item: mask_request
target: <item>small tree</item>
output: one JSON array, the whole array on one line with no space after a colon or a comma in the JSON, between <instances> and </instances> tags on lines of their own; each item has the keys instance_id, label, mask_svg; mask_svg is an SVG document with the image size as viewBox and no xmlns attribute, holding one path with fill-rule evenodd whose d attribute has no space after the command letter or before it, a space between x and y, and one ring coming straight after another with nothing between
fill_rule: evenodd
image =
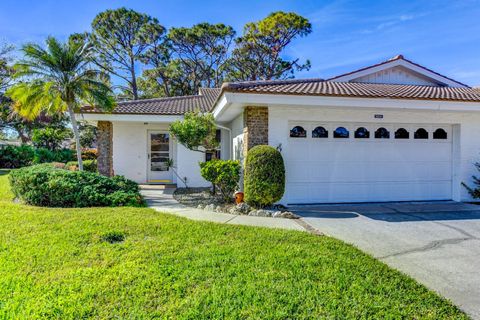
<instances>
[{"instance_id":1,"label":"small tree","mask_svg":"<svg viewBox=\"0 0 480 320\"><path fill-rule=\"evenodd\" d=\"M201 113L197 111L197 112L186 113L183 120L174 121L170 126L170 132L178 141L180 143L190 150L205 153L212 153L215 157L215 151L219 146L219 142L216 138L216 127L213 115L209 113ZM213 184L213 193L215 193L215 184Z\"/></svg>"},{"instance_id":2,"label":"small tree","mask_svg":"<svg viewBox=\"0 0 480 320\"><path fill-rule=\"evenodd\" d=\"M206 162L200 164L202 177L213 184L220 192L224 201L229 203L233 198L233 194L238 187L240 176L240 168L241 170L240 162L235 160L214 160Z\"/></svg>"},{"instance_id":3,"label":"small tree","mask_svg":"<svg viewBox=\"0 0 480 320\"><path fill-rule=\"evenodd\" d=\"M72 137L72 133L69 129L65 128L47 127L43 129L33 129L32 141L33 145L38 148L45 148L51 151L55 151L61 148L63 143L68 139Z\"/></svg>"},{"instance_id":4,"label":"small tree","mask_svg":"<svg viewBox=\"0 0 480 320\"><path fill-rule=\"evenodd\" d=\"M462 184L467 190L472 197L472 198L476 199L480 198L480 178L476 176L472 176L473 182L475 185L475 187L473 188L469 187L466 183L462 182ZM480 171L480 163L478 162L473 165L476 167L477 171Z\"/></svg>"},{"instance_id":5,"label":"small tree","mask_svg":"<svg viewBox=\"0 0 480 320\"><path fill-rule=\"evenodd\" d=\"M219 143L216 138L216 127L213 115L209 113L204 114L197 111L197 112L186 113L183 120L174 121L170 126L170 132L178 141L180 143L190 150L205 153L215 151L219 147Z\"/></svg>"}]
</instances>

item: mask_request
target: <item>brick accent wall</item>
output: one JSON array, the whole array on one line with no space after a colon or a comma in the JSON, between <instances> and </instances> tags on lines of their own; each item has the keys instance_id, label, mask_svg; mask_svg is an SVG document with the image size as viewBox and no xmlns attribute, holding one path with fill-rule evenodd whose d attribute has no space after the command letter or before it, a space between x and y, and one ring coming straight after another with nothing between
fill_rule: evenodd
<instances>
[{"instance_id":1,"label":"brick accent wall","mask_svg":"<svg viewBox=\"0 0 480 320\"><path fill-rule=\"evenodd\" d=\"M244 125L243 134L244 132L243 148L244 158L248 150L257 145L268 145L268 107L261 107L249 106L244 108Z\"/></svg>"},{"instance_id":2,"label":"brick accent wall","mask_svg":"<svg viewBox=\"0 0 480 320\"><path fill-rule=\"evenodd\" d=\"M113 126L111 122L107 121L98 121L97 128L97 145L98 151L97 160L98 170L100 174L110 177L114 175L113 168Z\"/></svg>"}]
</instances>

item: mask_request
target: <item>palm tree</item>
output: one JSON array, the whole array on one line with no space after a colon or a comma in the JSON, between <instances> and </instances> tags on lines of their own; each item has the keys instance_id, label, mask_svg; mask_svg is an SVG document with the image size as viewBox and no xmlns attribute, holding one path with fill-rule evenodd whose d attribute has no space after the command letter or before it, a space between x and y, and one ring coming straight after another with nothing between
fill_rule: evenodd
<instances>
[{"instance_id":1,"label":"palm tree","mask_svg":"<svg viewBox=\"0 0 480 320\"><path fill-rule=\"evenodd\" d=\"M78 163L79 170L83 170L79 133L74 111L83 104L89 104L105 110L113 108L115 101L110 87L104 80L107 76L100 71L93 68L92 60L95 54L90 44L79 41L71 41L63 43L52 37L48 37L46 41L46 49L36 44L25 44L22 49L24 56L14 67L16 71L15 76L19 81L7 91L7 95L14 101L14 107L19 114L28 119L33 119L44 113L51 114L68 112L75 138Z\"/></svg>"}]
</instances>

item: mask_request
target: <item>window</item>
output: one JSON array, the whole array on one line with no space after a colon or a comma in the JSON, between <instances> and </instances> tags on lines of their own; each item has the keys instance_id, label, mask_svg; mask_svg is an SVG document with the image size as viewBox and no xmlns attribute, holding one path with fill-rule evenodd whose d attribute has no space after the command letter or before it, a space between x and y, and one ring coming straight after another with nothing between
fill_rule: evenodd
<instances>
[{"instance_id":1,"label":"window","mask_svg":"<svg viewBox=\"0 0 480 320\"><path fill-rule=\"evenodd\" d=\"M395 131L395 139L409 139L409 133L406 129L402 128L400 128Z\"/></svg>"},{"instance_id":2,"label":"window","mask_svg":"<svg viewBox=\"0 0 480 320\"><path fill-rule=\"evenodd\" d=\"M306 130L302 127L300 126L296 126L290 130L290 137L297 138L306 138L307 134Z\"/></svg>"},{"instance_id":3,"label":"window","mask_svg":"<svg viewBox=\"0 0 480 320\"><path fill-rule=\"evenodd\" d=\"M444 129L440 128L439 128L435 130L433 134L433 139L447 139L447 133Z\"/></svg>"},{"instance_id":4,"label":"window","mask_svg":"<svg viewBox=\"0 0 480 320\"><path fill-rule=\"evenodd\" d=\"M414 134L414 139L428 139L428 133L424 128L420 128L416 130Z\"/></svg>"},{"instance_id":5,"label":"window","mask_svg":"<svg viewBox=\"0 0 480 320\"><path fill-rule=\"evenodd\" d=\"M382 127L380 128L378 128L375 132L375 138L378 139L389 139L390 137L390 133L386 128Z\"/></svg>"},{"instance_id":6,"label":"window","mask_svg":"<svg viewBox=\"0 0 480 320\"><path fill-rule=\"evenodd\" d=\"M354 136L355 138L364 139L368 139L370 136L370 132L364 127L359 127L355 132Z\"/></svg>"},{"instance_id":7,"label":"window","mask_svg":"<svg viewBox=\"0 0 480 320\"><path fill-rule=\"evenodd\" d=\"M318 127L316 127L312 132L312 138L328 138L328 132L324 127L320 126Z\"/></svg>"},{"instance_id":8,"label":"window","mask_svg":"<svg viewBox=\"0 0 480 320\"><path fill-rule=\"evenodd\" d=\"M213 159L221 159L221 151L218 149L213 152L206 152L205 155L205 161L207 162L212 160ZM216 136L215 138L216 140L220 145L221 141L221 130L217 129L216 132Z\"/></svg>"},{"instance_id":9,"label":"window","mask_svg":"<svg viewBox=\"0 0 480 320\"><path fill-rule=\"evenodd\" d=\"M349 131L344 127L338 127L334 132L334 138L349 138Z\"/></svg>"}]
</instances>

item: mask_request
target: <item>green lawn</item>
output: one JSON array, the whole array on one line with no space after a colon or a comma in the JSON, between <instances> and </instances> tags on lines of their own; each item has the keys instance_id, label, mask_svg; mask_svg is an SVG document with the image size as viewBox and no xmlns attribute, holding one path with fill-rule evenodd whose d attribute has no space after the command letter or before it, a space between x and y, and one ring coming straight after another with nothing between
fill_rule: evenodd
<instances>
[{"instance_id":1,"label":"green lawn","mask_svg":"<svg viewBox=\"0 0 480 320\"><path fill-rule=\"evenodd\" d=\"M412 319L461 319L467 317L454 306L409 278L354 248L332 238L314 236L306 233L195 222L143 208L48 209L12 204L6 174L0 178L0 318L30 319L41 318L74 319L85 318L126 318L130 319L163 318L188 319L302 319L306 318L351 319L405 318ZM112 244L105 240L110 233L125 234L125 241Z\"/></svg>"}]
</instances>

